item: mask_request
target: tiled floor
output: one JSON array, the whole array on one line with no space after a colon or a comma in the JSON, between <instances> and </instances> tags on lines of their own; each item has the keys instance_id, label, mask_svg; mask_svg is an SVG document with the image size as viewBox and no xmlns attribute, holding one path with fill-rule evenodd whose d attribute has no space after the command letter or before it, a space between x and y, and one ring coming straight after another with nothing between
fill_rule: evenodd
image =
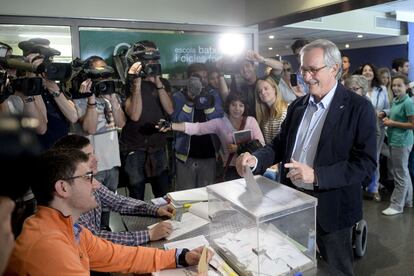
<instances>
[{"instance_id":1,"label":"tiled floor","mask_svg":"<svg viewBox=\"0 0 414 276\"><path fill-rule=\"evenodd\" d=\"M367 222L368 228L368 237L366 255L355 260L355 275L360 276L368 276L372 275L377 276L410 275L414 275L414 208L406 208L403 214L390 217L387 217L381 214L381 210L388 208L388 201L377 202L364 200L364 218ZM115 231L120 231L125 229L118 214L111 214L111 228ZM152 195L147 192L146 198L149 199ZM124 193L124 189L119 189L119 193ZM151 187L147 185L147 191Z\"/></svg>"},{"instance_id":2,"label":"tiled floor","mask_svg":"<svg viewBox=\"0 0 414 276\"><path fill-rule=\"evenodd\" d=\"M363 276L368 275L384 276L399 275L414 275L414 221L413 216L414 212L413 208L405 208L404 214L389 217L382 215L380 212L388 207L389 201L384 201L379 203L372 201L364 201L364 217L367 222L368 228L368 237L367 250L365 256L357 260L355 264L355 274Z\"/></svg>"}]
</instances>

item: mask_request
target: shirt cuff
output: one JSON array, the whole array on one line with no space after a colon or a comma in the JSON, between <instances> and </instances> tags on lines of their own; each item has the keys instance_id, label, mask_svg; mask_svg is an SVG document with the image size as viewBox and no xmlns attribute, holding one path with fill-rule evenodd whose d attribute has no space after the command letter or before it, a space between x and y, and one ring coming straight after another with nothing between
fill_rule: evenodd
<instances>
[{"instance_id":1,"label":"shirt cuff","mask_svg":"<svg viewBox=\"0 0 414 276\"><path fill-rule=\"evenodd\" d=\"M179 262L179 257L183 250L183 249L178 248L177 247L175 256L176 262L176 266L177 268L181 268L185 266L180 265Z\"/></svg>"},{"instance_id":2,"label":"shirt cuff","mask_svg":"<svg viewBox=\"0 0 414 276\"><path fill-rule=\"evenodd\" d=\"M255 166L254 167L250 167L253 173L256 169L258 164L258 160L256 156L252 155L255 159L256 163L255 161Z\"/></svg>"}]
</instances>

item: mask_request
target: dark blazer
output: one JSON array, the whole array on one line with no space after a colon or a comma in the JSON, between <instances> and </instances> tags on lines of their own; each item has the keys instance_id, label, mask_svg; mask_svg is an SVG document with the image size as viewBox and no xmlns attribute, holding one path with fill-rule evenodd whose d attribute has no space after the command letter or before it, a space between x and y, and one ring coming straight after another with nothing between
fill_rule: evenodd
<instances>
[{"instance_id":1,"label":"dark blazer","mask_svg":"<svg viewBox=\"0 0 414 276\"><path fill-rule=\"evenodd\" d=\"M313 165L319 187L315 187L315 195L318 199L317 214L317 223L326 232L331 232L349 227L362 219L362 196L361 185L366 183L372 178L376 165L376 117L375 112L369 100L350 91L339 83L333 98L322 130ZM290 161L298 129L307 106L310 96L309 94L296 100L290 104L285 121L282 125L280 133L273 139L272 143L254 153L258 160L256 172L263 173L269 166L282 161L281 182L290 186L294 186L286 176L288 171L282 166Z\"/></svg>"}]
</instances>

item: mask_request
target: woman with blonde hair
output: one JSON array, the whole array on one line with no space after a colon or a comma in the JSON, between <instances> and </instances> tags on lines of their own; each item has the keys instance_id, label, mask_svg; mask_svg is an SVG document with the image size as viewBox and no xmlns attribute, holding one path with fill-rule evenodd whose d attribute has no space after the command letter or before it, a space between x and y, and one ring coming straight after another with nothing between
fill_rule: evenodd
<instances>
[{"instance_id":1,"label":"woman with blonde hair","mask_svg":"<svg viewBox=\"0 0 414 276\"><path fill-rule=\"evenodd\" d=\"M389 69L390 68L384 67L378 69L378 73L380 81L381 84L387 88L388 98L389 98L389 102L392 103L394 96L393 92L391 88L391 73Z\"/></svg>"},{"instance_id":2,"label":"woman with blonde hair","mask_svg":"<svg viewBox=\"0 0 414 276\"><path fill-rule=\"evenodd\" d=\"M284 101L280 94L279 88L275 81L270 77L266 77L268 78L259 79L256 84L256 88L255 90L258 96L256 99L256 118L262 131L264 138L266 143L270 143L275 136L280 132L280 127L286 116L288 104Z\"/></svg>"}]
</instances>

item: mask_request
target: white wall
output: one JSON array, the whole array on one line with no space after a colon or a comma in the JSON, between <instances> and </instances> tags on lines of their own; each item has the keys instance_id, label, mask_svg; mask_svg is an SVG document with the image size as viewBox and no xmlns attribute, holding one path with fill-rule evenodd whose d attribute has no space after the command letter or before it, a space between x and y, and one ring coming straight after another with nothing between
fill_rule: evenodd
<instances>
[{"instance_id":1,"label":"white wall","mask_svg":"<svg viewBox=\"0 0 414 276\"><path fill-rule=\"evenodd\" d=\"M177 23L183 23L209 25L244 26L245 18L245 0L148 0L144 1L140 0L37 0L30 1L26 0L1 0L1 6L0 15L40 16L57 17L111 19L121 19L139 21Z\"/></svg>"}]
</instances>

